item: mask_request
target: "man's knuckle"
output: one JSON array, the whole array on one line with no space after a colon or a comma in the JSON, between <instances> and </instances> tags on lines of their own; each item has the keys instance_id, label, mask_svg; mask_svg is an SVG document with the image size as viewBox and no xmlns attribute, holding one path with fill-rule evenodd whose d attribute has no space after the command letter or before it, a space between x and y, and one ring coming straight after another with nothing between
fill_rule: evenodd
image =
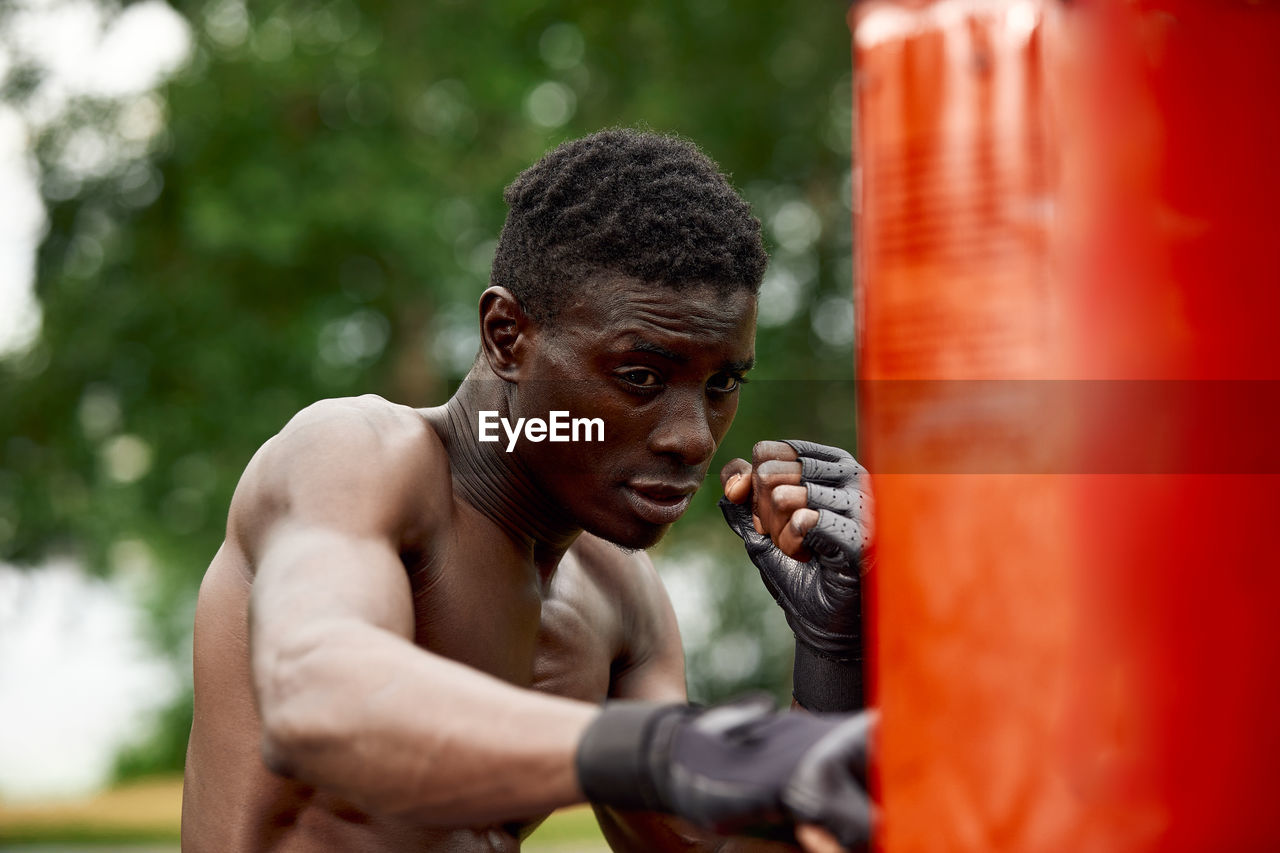
<instances>
[{"instance_id":1,"label":"man's knuckle","mask_svg":"<svg viewBox=\"0 0 1280 853\"><path fill-rule=\"evenodd\" d=\"M797 463L771 459L760 464L758 471L761 477L762 481L770 485L791 484L798 483L800 478Z\"/></svg>"}]
</instances>

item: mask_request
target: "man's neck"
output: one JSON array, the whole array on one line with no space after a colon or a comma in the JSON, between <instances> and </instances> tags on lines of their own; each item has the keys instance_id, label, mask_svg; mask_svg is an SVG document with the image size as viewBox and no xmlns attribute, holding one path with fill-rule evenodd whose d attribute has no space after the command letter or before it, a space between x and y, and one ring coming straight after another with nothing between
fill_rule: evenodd
<instances>
[{"instance_id":1,"label":"man's neck","mask_svg":"<svg viewBox=\"0 0 1280 853\"><path fill-rule=\"evenodd\" d=\"M503 529L506 534L523 547L528 547L541 574L547 577L582 530L557 515L558 504L540 487L516 454L503 452L501 443L479 442L477 435L478 411L497 411L500 417L508 417L510 413L506 382L495 377L481 378L477 375L482 368L478 366L465 378L457 391L444 406L430 412L429 417L445 445L449 455L454 489L466 502Z\"/></svg>"}]
</instances>

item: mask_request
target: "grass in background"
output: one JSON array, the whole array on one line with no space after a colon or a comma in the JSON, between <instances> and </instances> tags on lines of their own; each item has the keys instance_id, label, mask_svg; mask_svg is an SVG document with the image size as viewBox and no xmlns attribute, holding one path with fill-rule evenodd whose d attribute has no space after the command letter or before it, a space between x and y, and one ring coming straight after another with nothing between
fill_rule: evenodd
<instances>
[{"instance_id":1,"label":"grass in background","mask_svg":"<svg viewBox=\"0 0 1280 853\"><path fill-rule=\"evenodd\" d=\"M171 844L176 852L179 838L182 782L181 777L158 777L130 783L82 800L52 803L12 804L0 803L0 846L22 843L33 844L81 844L86 845ZM522 847L530 853L607 853L608 849L589 807L573 807L556 812L543 823Z\"/></svg>"},{"instance_id":2,"label":"grass in background","mask_svg":"<svg viewBox=\"0 0 1280 853\"><path fill-rule=\"evenodd\" d=\"M179 842L182 777L161 777L142 780L109 790L85 799L47 803L13 804L0 803L0 842L50 842L112 844L131 842Z\"/></svg>"}]
</instances>

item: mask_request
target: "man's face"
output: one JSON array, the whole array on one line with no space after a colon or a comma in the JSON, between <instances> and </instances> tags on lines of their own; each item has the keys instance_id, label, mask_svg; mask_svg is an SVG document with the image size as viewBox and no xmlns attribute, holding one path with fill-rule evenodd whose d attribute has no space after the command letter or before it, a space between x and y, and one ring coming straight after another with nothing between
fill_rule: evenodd
<instances>
[{"instance_id":1,"label":"man's face","mask_svg":"<svg viewBox=\"0 0 1280 853\"><path fill-rule=\"evenodd\" d=\"M516 452L571 520L588 531L629 548L652 546L687 508L737 410L740 378L753 364L756 303L755 295L739 291L720 296L709 285L677 290L618 277L584 288L588 295L565 307L555 319L535 331L527 370L520 381L515 416L547 418L550 411L564 410L573 418L602 418L605 440L562 443L518 441Z\"/></svg>"}]
</instances>

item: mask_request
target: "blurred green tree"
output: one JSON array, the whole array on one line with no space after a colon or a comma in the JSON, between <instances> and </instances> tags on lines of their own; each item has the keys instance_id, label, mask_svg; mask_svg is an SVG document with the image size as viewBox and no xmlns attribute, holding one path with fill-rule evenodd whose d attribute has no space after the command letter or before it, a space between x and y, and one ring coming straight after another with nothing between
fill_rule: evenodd
<instances>
[{"instance_id":1,"label":"blurred green tree","mask_svg":"<svg viewBox=\"0 0 1280 853\"><path fill-rule=\"evenodd\" d=\"M38 253L37 287L44 327L31 349L0 360L4 397L0 418L0 559L27 564L69 551L94 572L137 574L155 619L156 639L180 664L189 653L190 618L201 573L220 543L230 494L251 453L298 409L317 398L372 392L412 405L437 404L453 389L475 353L475 307L504 215L502 188L555 143L610 125L639 125L692 138L729 173L763 220L773 261L762 299L757 372L717 466L761 438L802 435L848 446L853 442L849 194L850 75L843 4L664 0L643 4L495 2L211 2L179 3L195 37L191 60L156 96L124 102L84 101L38 133L36 150L50 226ZM690 681L695 698L709 700L752 686L783 688L791 654L782 623L746 561L719 519L709 487L661 551L696 568L713 619L690 653ZM131 772L182 765L190 698L171 712L158 739L125 760ZM66 152L86 127L123 153L108 172L85 177L68 169ZM5 101L19 104L39 87L40 68L18 64L2 83Z\"/></svg>"}]
</instances>

